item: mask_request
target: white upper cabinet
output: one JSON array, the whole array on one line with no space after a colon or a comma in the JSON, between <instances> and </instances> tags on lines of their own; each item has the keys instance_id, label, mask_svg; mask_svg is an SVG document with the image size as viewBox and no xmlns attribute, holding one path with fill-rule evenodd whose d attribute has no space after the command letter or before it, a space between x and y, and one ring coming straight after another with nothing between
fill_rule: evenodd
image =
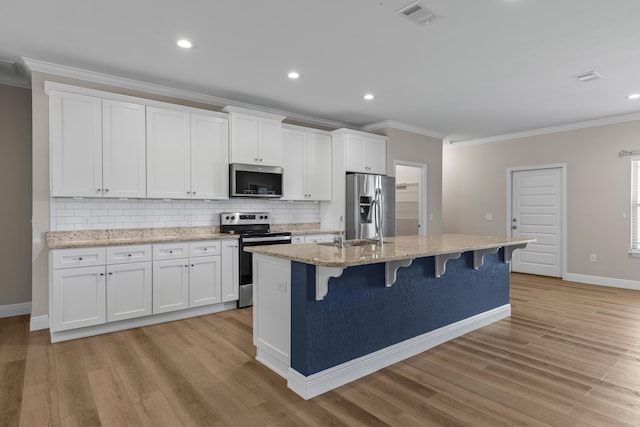
<instances>
[{"instance_id":1,"label":"white upper cabinet","mask_svg":"<svg viewBox=\"0 0 640 427\"><path fill-rule=\"evenodd\" d=\"M284 125L282 129L282 136L283 152L287 154L283 157L284 177L284 200L331 200L331 136L327 132L290 125Z\"/></svg>"},{"instance_id":2,"label":"white upper cabinet","mask_svg":"<svg viewBox=\"0 0 640 427\"><path fill-rule=\"evenodd\" d=\"M55 197L146 197L145 151L145 105L123 102L79 94L56 91L52 91L51 96L51 195Z\"/></svg>"},{"instance_id":3,"label":"white upper cabinet","mask_svg":"<svg viewBox=\"0 0 640 427\"><path fill-rule=\"evenodd\" d=\"M190 114L183 111L152 107L147 107L147 196L151 198L189 198L191 189L190 178Z\"/></svg>"},{"instance_id":4,"label":"white upper cabinet","mask_svg":"<svg viewBox=\"0 0 640 427\"><path fill-rule=\"evenodd\" d=\"M145 198L146 194L146 144L145 109L144 105L105 99L102 101L103 151L103 197Z\"/></svg>"},{"instance_id":5,"label":"white upper cabinet","mask_svg":"<svg viewBox=\"0 0 640 427\"><path fill-rule=\"evenodd\" d=\"M51 195L63 197L98 197L102 195L102 98L58 91L52 91L50 95L51 169Z\"/></svg>"},{"instance_id":6,"label":"white upper cabinet","mask_svg":"<svg viewBox=\"0 0 640 427\"><path fill-rule=\"evenodd\" d=\"M229 124L230 132L229 137L230 163L255 164L273 166L282 166L281 122L285 117L237 107L229 106L222 110L229 113Z\"/></svg>"},{"instance_id":7,"label":"white upper cabinet","mask_svg":"<svg viewBox=\"0 0 640 427\"><path fill-rule=\"evenodd\" d=\"M155 198L183 199L187 198L204 199L219 199L228 197L228 120L213 114L202 113L147 107L147 197Z\"/></svg>"},{"instance_id":8,"label":"white upper cabinet","mask_svg":"<svg viewBox=\"0 0 640 427\"><path fill-rule=\"evenodd\" d=\"M228 120L224 118L192 113L191 118L191 194L192 198L205 199L222 199L228 197Z\"/></svg>"},{"instance_id":9,"label":"white upper cabinet","mask_svg":"<svg viewBox=\"0 0 640 427\"><path fill-rule=\"evenodd\" d=\"M378 174L386 174L386 146L387 142L386 137L357 131L352 131L344 130L344 139L345 167L346 171L351 172Z\"/></svg>"}]
</instances>

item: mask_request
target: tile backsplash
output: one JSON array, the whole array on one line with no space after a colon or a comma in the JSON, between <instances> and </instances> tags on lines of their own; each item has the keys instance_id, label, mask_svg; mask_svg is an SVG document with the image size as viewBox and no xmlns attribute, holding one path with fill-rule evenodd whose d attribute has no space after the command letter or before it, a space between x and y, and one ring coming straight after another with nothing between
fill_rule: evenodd
<instances>
[{"instance_id":1,"label":"tile backsplash","mask_svg":"<svg viewBox=\"0 0 640 427\"><path fill-rule=\"evenodd\" d=\"M219 225L219 212L240 211L270 211L272 224L320 223L320 203L311 201L288 201L249 199L236 199L212 201L180 200L132 200L51 198L50 203L50 231L63 231L109 229L166 227L207 226Z\"/></svg>"}]
</instances>

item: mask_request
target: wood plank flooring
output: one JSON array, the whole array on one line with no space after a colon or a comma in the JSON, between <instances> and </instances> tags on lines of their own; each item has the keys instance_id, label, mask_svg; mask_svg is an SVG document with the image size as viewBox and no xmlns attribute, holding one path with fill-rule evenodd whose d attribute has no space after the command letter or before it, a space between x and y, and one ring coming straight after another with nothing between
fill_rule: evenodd
<instances>
[{"instance_id":1,"label":"wood plank flooring","mask_svg":"<svg viewBox=\"0 0 640 427\"><path fill-rule=\"evenodd\" d=\"M28 316L0 319L0 426L314 426L318 425L349 426L640 426L640 292L572 283L545 277L511 274L512 316L306 402L288 389L284 380L256 361L252 338L252 310L243 309L51 345L47 331L28 332Z\"/></svg>"}]
</instances>

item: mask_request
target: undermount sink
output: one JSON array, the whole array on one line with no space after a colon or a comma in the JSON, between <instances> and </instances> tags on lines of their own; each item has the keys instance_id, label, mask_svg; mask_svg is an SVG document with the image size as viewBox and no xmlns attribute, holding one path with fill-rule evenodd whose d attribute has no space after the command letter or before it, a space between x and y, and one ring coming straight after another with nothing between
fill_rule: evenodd
<instances>
[{"instance_id":1,"label":"undermount sink","mask_svg":"<svg viewBox=\"0 0 640 427\"><path fill-rule=\"evenodd\" d=\"M352 240L346 240L342 243L344 247L351 246L361 246L376 245L377 241L374 239L354 239ZM324 246L330 246L337 247L337 243L333 242L325 242L317 244ZM383 244L389 243L383 240Z\"/></svg>"}]
</instances>

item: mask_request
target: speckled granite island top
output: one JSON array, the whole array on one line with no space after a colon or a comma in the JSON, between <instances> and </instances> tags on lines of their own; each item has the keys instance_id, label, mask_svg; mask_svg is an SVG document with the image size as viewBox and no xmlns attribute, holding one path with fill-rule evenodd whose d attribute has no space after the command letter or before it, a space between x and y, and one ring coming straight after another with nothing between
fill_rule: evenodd
<instances>
[{"instance_id":1,"label":"speckled granite island top","mask_svg":"<svg viewBox=\"0 0 640 427\"><path fill-rule=\"evenodd\" d=\"M328 267L345 267L425 257L484 249L498 248L535 242L535 239L513 239L505 237L461 234L434 234L422 236L404 236L385 238L385 244L381 247L372 244L363 246L346 246L342 248L318 244L284 245L255 246L244 249L249 252L276 257L313 265Z\"/></svg>"}]
</instances>

